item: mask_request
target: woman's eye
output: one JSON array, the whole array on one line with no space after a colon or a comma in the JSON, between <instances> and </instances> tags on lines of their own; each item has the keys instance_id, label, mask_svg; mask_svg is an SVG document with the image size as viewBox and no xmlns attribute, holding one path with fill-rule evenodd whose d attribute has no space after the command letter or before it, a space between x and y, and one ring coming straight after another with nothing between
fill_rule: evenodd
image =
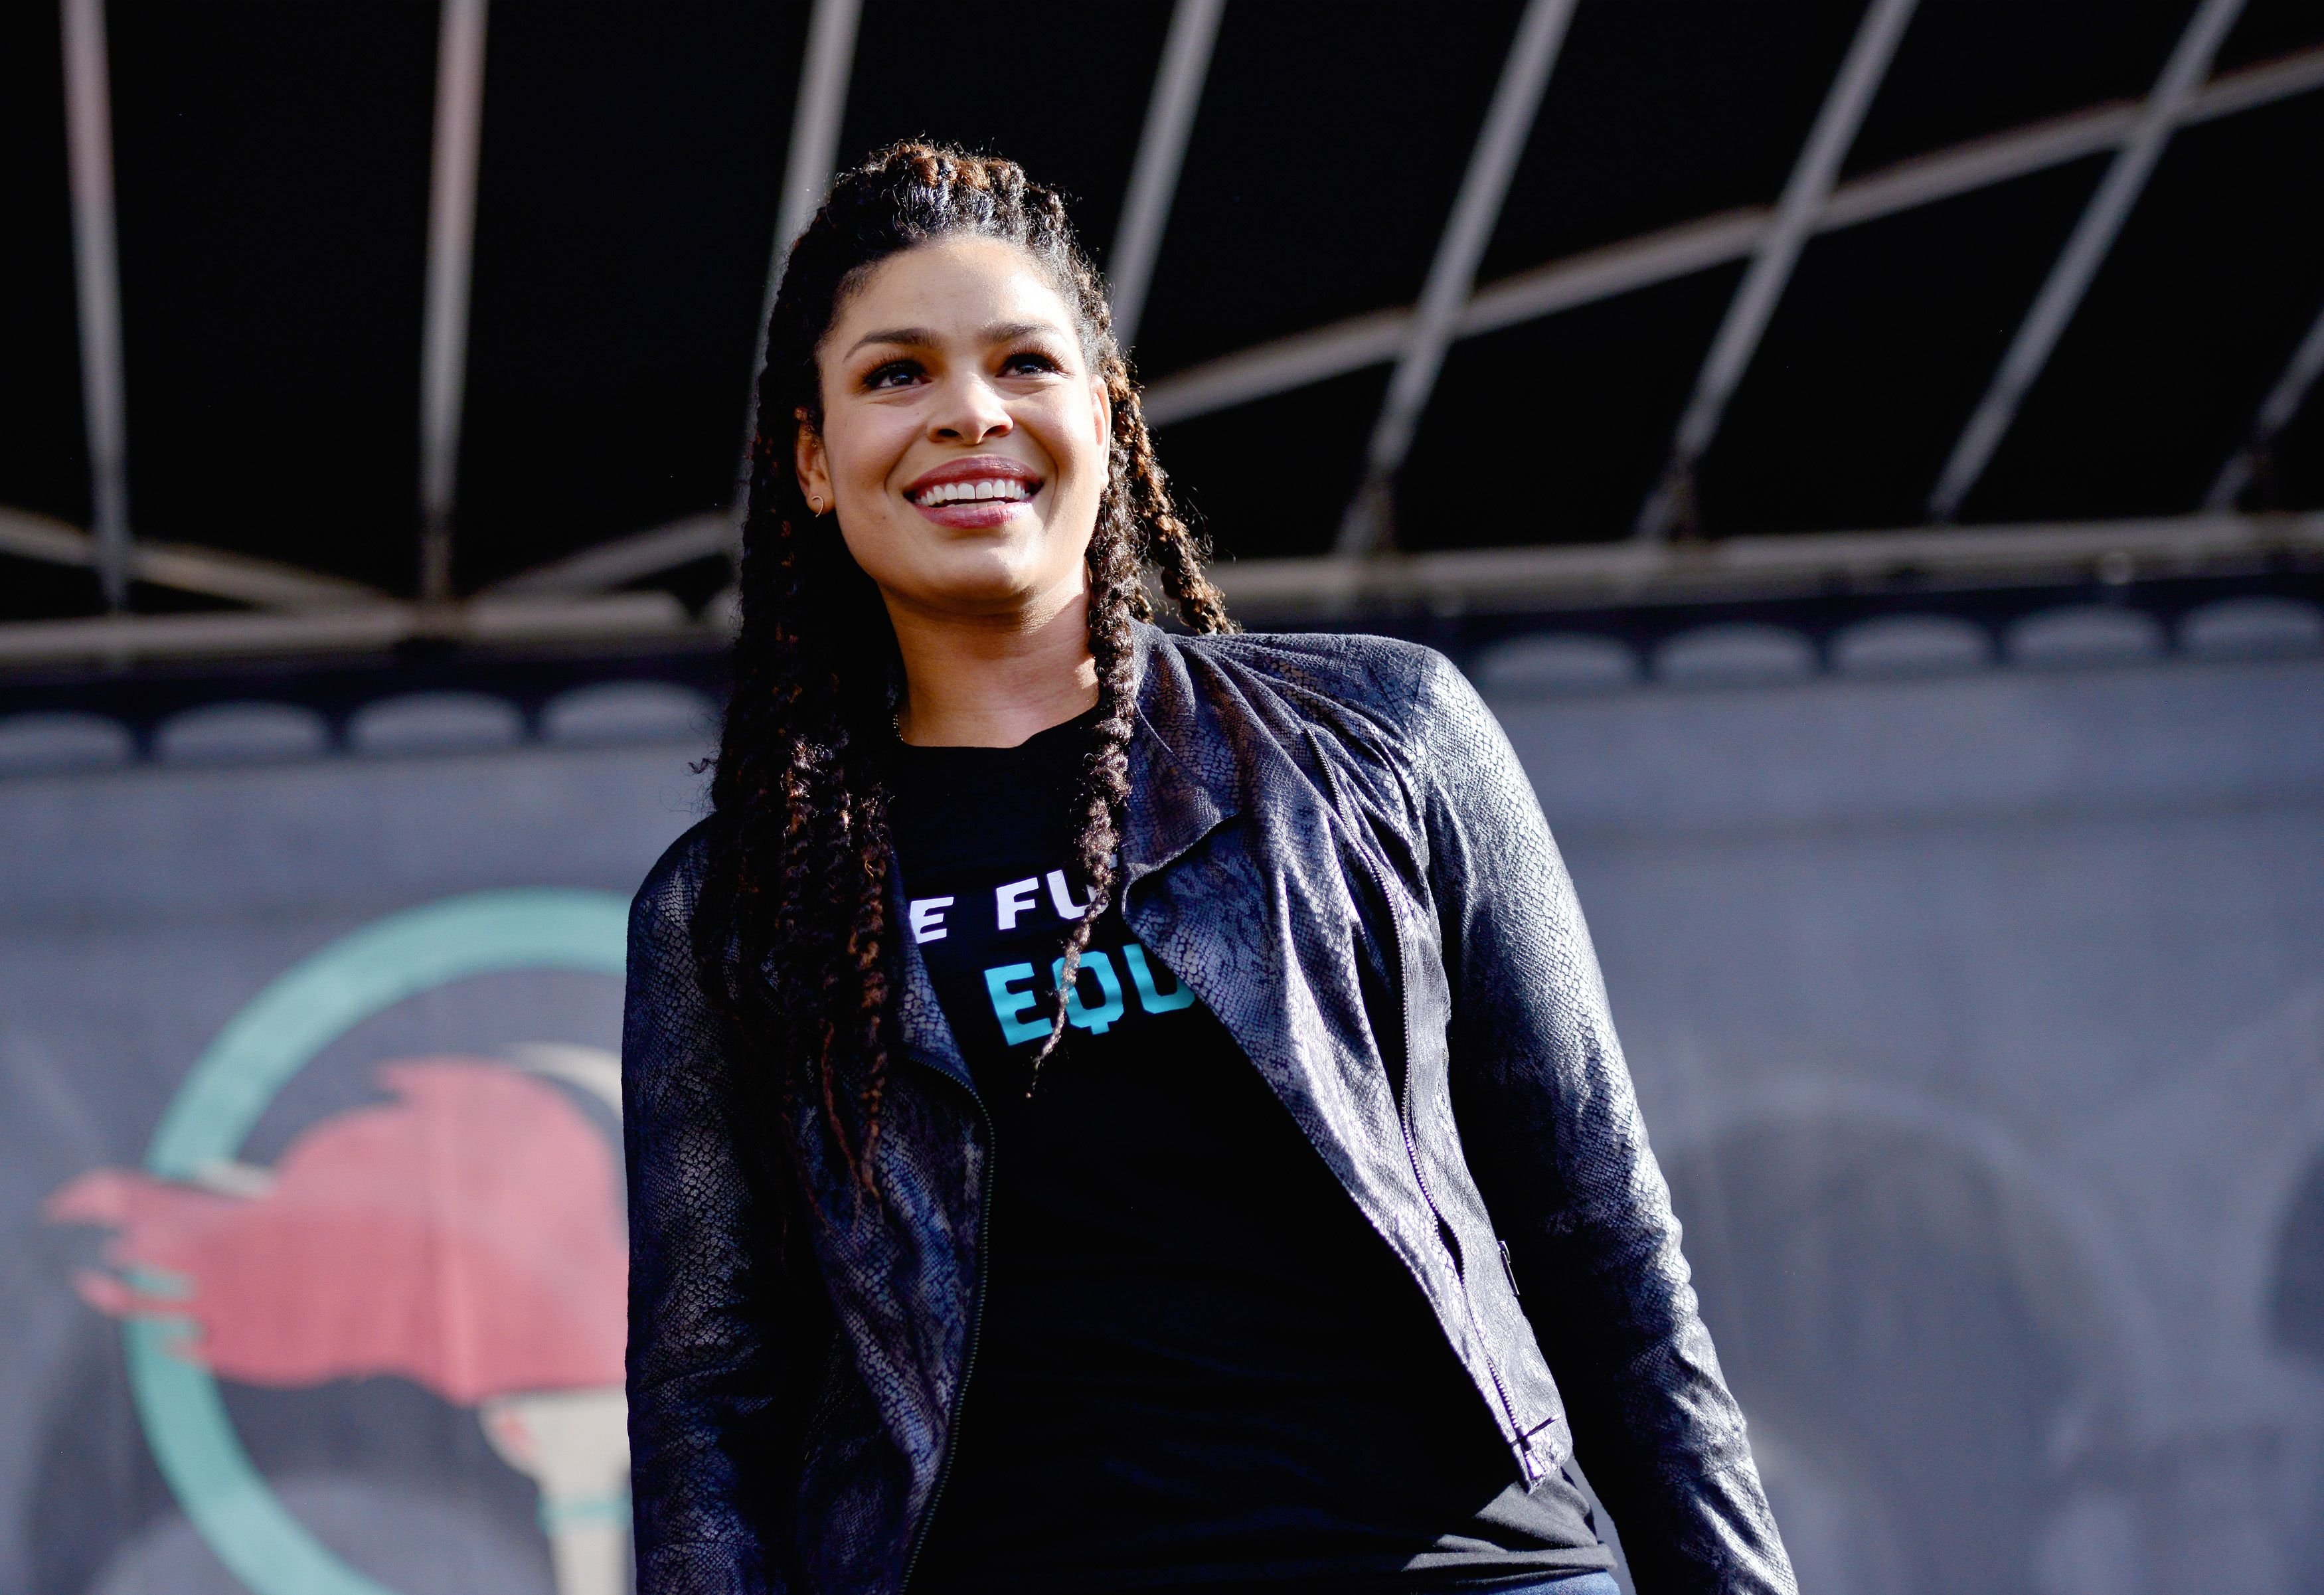
<instances>
[{"instance_id":1,"label":"woman's eye","mask_svg":"<svg viewBox=\"0 0 2324 1595\"><path fill-rule=\"evenodd\" d=\"M918 364L910 361L892 361L875 368L864 377L863 384L866 389L893 388L906 385L921 375Z\"/></svg>"},{"instance_id":2,"label":"woman's eye","mask_svg":"<svg viewBox=\"0 0 2324 1595\"><path fill-rule=\"evenodd\" d=\"M1002 364L1003 374L1016 374L1028 373L1054 373L1061 369L1057 362L1047 355L1035 351L1026 351L1011 355Z\"/></svg>"}]
</instances>

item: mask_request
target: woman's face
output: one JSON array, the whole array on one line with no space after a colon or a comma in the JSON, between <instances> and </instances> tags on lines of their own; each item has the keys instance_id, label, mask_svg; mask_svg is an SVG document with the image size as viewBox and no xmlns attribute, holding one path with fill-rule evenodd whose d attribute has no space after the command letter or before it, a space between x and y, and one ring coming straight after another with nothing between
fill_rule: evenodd
<instances>
[{"instance_id":1,"label":"woman's face","mask_svg":"<svg viewBox=\"0 0 2324 1595\"><path fill-rule=\"evenodd\" d=\"M1111 418L1102 383L1087 364L1069 306L1033 256L1010 243L964 235L922 244L880 263L843 306L817 351L824 420L819 433L800 416L796 460L802 491L835 513L849 550L890 605L933 616L1029 616L1063 609L1084 592L1084 557L1106 482Z\"/></svg>"}]
</instances>

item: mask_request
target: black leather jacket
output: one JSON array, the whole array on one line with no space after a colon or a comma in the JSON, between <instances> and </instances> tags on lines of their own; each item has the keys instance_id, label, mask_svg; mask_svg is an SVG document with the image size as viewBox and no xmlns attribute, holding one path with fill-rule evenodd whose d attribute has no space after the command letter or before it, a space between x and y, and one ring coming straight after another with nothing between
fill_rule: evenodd
<instances>
[{"instance_id":1,"label":"black leather jacket","mask_svg":"<svg viewBox=\"0 0 2324 1595\"><path fill-rule=\"evenodd\" d=\"M1530 786L1489 712L1449 662L1425 649L1358 636L1179 638L1141 626L1123 892L1129 926L1224 1022L1422 1291L1508 1446L1513 1477L1540 1478L1574 1450L1618 1524L1640 1591L1794 1591L1794 1580L1691 1286L1665 1185L1646 1143L1582 917ZM623 1066L632 1249L628 1390L640 1595L807 1590L887 1595L903 1586L938 1491L975 1333L989 1138L970 1079L913 943L899 938L896 971L903 1053L888 1086L875 1163L882 1203L860 1201L811 1121L800 1137L816 1214L753 1151L775 1126L742 1107L741 1070L697 981L688 931L704 857L696 833L669 850L632 908Z\"/></svg>"}]
</instances>

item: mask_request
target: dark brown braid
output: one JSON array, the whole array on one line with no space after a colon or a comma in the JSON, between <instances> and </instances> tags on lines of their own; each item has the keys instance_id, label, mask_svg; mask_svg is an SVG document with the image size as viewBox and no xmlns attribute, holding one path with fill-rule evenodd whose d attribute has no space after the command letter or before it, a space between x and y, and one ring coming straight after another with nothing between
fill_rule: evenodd
<instances>
[{"instance_id":1,"label":"dark brown braid","mask_svg":"<svg viewBox=\"0 0 2324 1595\"><path fill-rule=\"evenodd\" d=\"M790 250L769 326L749 481L733 687L712 784L709 872L695 923L696 953L740 1042L769 1059L768 1097L787 1119L815 1111L841 1162L871 1191L892 1027L887 889L890 857L881 766L903 679L893 632L876 588L848 553L835 524L810 514L793 470L795 415L822 418L816 351L847 293L877 262L927 241L960 233L1014 242L1044 264L1076 315L1083 346L1113 406L1109 474L1089 550L1089 643L1097 668L1100 705L1074 805L1082 820L1074 848L1090 898L1065 945L1057 1011L1040 1060L1057 1046L1081 956L1115 888L1133 713L1133 620L1153 616L1143 576L1150 569L1191 631L1231 630L1219 593L1203 575L1201 543L1175 512L1127 365L1113 341L1103 289L1075 240L1060 198L1007 161L918 143L900 143L836 178L828 199Z\"/></svg>"}]
</instances>

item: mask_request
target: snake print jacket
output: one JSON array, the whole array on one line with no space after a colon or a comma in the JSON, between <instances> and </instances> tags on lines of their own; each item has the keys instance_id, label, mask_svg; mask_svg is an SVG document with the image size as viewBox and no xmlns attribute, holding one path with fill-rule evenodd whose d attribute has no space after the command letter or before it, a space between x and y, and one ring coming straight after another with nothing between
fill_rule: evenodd
<instances>
[{"instance_id":1,"label":"snake print jacket","mask_svg":"<svg viewBox=\"0 0 2324 1595\"><path fill-rule=\"evenodd\" d=\"M1582 914L1532 790L1495 720L1456 669L1429 650L1360 636L1176 637L1142 625L1121 890L1129 926L1222 1020L1425 1297L1507 1445L1512 1479L1536 1480L1575 1454L1618 1525L1639 1591L1794 1591L1794 1580L1691 1286L1665 1186L1646 1142ZM989 1139L970 1077L911 941L894 954L899 1037L874 1161L880 1202L862 1201L810 1116L795 1148L806 1184L763 1155L779 1122L750 1108L744 1070L698 979L688 932L705 857L697 828L656 866L632 908L623 1065L632 1252L628 1388L639 1595L899 1591L938 1495L976 1324Z\"/></svg>"}]
</instances>

